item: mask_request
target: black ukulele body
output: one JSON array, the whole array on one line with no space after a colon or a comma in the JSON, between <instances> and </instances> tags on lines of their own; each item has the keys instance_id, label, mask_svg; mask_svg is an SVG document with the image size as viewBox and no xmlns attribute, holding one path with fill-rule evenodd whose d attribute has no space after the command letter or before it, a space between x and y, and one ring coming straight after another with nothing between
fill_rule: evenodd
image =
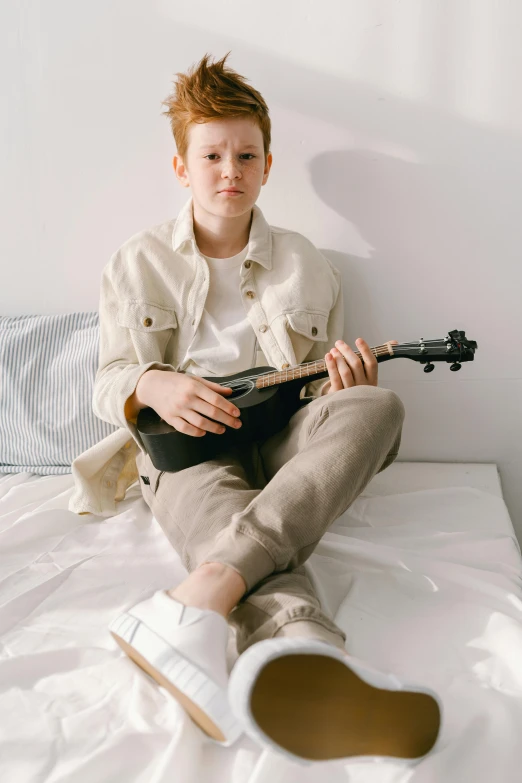
<instances>
[{"instance_id":1,"label":"black ukulele body","mask_svg":"<svg viewBox=\"0 0 522 783\"><path fill-rule=\"evenodd\" d=\"M149 407L142 409L137 417L137 429L153 464L158 470L176 472L214 458L232 447L249 442L264 440L282 429L296 410L313 399L299 397L303 385L318 378L328 376L328 372L318 373L312 377L298 378L286 383L257 388L255 377L267 373L278 372L274 367L264 366L226 376L212 376L205 379L224 386L235 381L237 385L231 394L222 396L232 401L240 411L241 427L237 430L227 426L224 433L220 434L207 431L204 436L191 436L180 432L159 417L156 411Z\"/></svg>"}]
</instances>

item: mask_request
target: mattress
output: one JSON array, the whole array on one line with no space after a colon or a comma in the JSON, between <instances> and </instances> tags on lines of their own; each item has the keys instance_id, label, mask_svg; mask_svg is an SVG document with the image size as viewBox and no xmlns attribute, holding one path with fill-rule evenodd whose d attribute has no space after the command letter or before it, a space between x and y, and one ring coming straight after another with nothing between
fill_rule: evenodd
<instances>
[{"instance_id":1,"label":"mattress","mask_svg":"<svg viewBox=\"0 0 522 783\"><path fill-rule=\"evenodd\" d=\"M323 606L347 634L347 651L414 684L426 685L438 691L445 706L441 748L412 768L387 760L317 762L305 769L261 748L245 734L229 749L209 741L173 698L123 655L106 628L115 615L160 588L175 586L187 573L143 500L138 483L132 487L113 518L74 515L67 507L72 490L72 475L0 474L0 779L8 782L95 783L240 783L325 781L408 783L520 782L522 760L522 559L494 464L395 462L375 478L325 535L306 564ZM238 656L231 630L228 657L230 669Z\"/></svg>"}]
</instances>

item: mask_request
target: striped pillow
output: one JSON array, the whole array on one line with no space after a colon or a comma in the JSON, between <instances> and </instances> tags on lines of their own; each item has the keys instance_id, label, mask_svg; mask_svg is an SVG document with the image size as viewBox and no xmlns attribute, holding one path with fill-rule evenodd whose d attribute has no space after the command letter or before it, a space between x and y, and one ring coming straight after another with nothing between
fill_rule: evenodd
<instances>
[{"instance_id":1,"label":"striped pillow","mask_svg":"<svg viewBox=\"0 0 522 783\"><path fill-rule=\"evenodd\" d=\"M71 464L75 457L98 442L118 428L97 418L92 410L92 391L98 363L99 327L98 311L57 315L0 316L0 473L16 473L27 472L44 475L71 473Z\"/></svg>"}]
</instances>

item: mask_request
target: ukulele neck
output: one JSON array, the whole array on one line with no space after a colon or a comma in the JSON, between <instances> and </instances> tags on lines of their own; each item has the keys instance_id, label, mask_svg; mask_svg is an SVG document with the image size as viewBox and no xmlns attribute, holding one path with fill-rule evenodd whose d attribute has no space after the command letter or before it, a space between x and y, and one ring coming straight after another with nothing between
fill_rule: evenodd
<instances>
[{"instance_id":1,"label":"ukulele neck","mask_svg":"<svg viewBox=\"0 0 522 783\"><path fill-rule=\"evenodd\" d=\"M302 378L320 374L328 371L325 360L323 359L297 365L284 370L261 375L256 381L256 388L264 388ZM378 362L384 359L394 357L393 346L387 343L370 349ZM355 354L364 362L362 355L359 351L354 351Z\"/></svg>"}]
</instances>

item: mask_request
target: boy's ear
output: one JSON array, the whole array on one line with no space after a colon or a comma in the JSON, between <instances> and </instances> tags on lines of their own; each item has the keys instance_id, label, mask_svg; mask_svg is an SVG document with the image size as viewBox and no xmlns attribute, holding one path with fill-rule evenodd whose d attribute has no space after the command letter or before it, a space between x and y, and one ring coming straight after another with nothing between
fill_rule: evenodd
<instances>
[{"instance_id":1,"label":"boy's ear","mask_svg":"<svg viewBox=\"0 0 522 783\"><path fill-rule=\"evenodd\" d=\"M183 162L183 159L177 154L175 154L172 161L174 170L177 178L181 184L188 188L189 185L188 172Z\"/></svg>"},{"instance_id":2,"label":"boy's ear","mask_svg":"<svg viewBox=\"0 0 522 783\"><path fill-rule=\"evenodd\" d=\"M263 177L262 185L263 185L267 182L268 178L268 177L272 163L272 153L269 153L266 159L264 172Z\"/></svg>"}]
</instances>

